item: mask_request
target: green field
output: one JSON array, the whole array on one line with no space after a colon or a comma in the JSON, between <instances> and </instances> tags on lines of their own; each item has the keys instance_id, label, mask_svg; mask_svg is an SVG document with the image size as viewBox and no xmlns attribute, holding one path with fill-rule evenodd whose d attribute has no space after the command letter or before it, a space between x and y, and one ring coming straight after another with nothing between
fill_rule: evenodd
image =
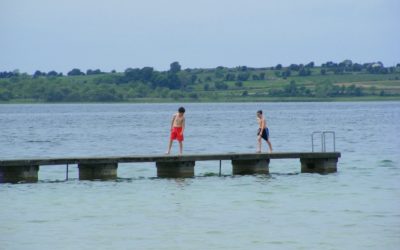
<instances>
[{"instance_id":1,"label":"green field","mask_svg":"<svg viewBox=\"0 0 400 250\"><path fill-rule=\"evenodd\" d=\"M128 69L124 72L107 73L99 71L95 74L85 74L81 72L77 75L65 75L35 72L34 76L24 73L0 74L0 103L83 102L216 102L311 101L363 101L400 100L400 66L387 68L383 67L373 67L369 64L364 64L361 69L355 70L349 66L323 67L307 67L300 64L300 70L293 70L289 67L251 68L246 67L203 69L187 69L173 68L171 63L171 69L167 71L156 71L152 68L147 67L140 69Z\"/></svg>"}]
</instances>

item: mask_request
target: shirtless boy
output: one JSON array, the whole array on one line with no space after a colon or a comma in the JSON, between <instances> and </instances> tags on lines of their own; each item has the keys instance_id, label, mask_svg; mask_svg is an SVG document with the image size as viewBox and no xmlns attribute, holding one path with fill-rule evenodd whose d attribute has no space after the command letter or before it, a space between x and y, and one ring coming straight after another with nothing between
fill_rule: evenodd
<instances>
[{"instance_id":1,"label":"shirtless boy","mask_svg":"<svg viewBox=\"0 0 400 250\"><path fill-rule=\"evenodd\" d=\"M170 154L171 149L173 141L174 140L178 140L179 144L180 154L182 154L183 150L183 143L184 137L183 135L185 127L185 119L184 115L185 111L184 107L181 107L178 109L178 113L175 114L172 119L171 126L171 132L170 139L168 147L166 154Z\"/></svg>"},{"instance_id":2,"label":"shirtless boy","mask_svg":"<svg viewBox=\"0 0 400 250\"><path fill-rule=\"evenodd\" d=\"M266 120L263 114L262 115L262 110L258 110L260 111L257 111L257 118L259 125L258 133L257 134L258 144L258 148L257 153L261 153L262 139L264 139L267 143L269 147L269 151L271 154L272 150L272 145L270 141L269 140L269 130L267 126Z\"/></svg>"}]
</instances>

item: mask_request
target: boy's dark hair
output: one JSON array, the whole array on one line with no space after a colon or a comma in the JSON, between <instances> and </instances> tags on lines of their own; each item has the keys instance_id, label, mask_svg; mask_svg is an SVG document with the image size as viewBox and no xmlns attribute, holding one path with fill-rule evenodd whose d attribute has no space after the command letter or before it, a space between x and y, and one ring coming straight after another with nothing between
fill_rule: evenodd
<instances>
[{"instance_id":1,"label":"boy's dark hair","mask_svg":"<svg viewBox=\"0 0 400 250\"><path fill-rule=\"evenodd\" d=\"M258 114L262 114L262 110L258 110L257 112Z\"/></svg>"},{"instance_id":2,"label":"boy's dark hair","mask_svg":"<svg viewBox=\"0 0 400 250\"><path fill-rule=\"evenodd\" d=\"M185 108L184 107L180 107L178 110L179 113L185 113Z\"/></svg>"}]
</instances>

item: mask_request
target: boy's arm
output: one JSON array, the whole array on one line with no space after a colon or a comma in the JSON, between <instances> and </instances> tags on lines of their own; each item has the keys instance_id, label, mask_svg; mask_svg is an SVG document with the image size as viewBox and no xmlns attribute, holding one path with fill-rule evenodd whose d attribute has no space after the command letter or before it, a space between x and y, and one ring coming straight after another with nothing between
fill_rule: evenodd
<instances>
[{"instance_id":1,"label":"boy's arm","mask_svg":"<svg viewBox=\"0 0 400 250\"><path fill-rule=\"evenodd\" d=\"M176 117L176 115L174 115L172 119L171 126L170 130L172 131L174 122Z\"/></svg>"},{"instance_id":2,"label":"boy's arm","mask_svg":"<svg viewBox=\"0 0 400 250\"><path fill-rule=\"evenodd\" d=\"M257 118L257 120L259 124L260 129L264 129L265 127L265 119L261 118Z\"/></svg>"},{"instance_id":3,"label":"boy's arm","mask_svg":"<svg viewBox=\"0 0 400 250\"><path fill-rule=\"evenodd\" d=\"M185 118L183 118L182 125L182 135L184 133L185 127Z\"/></svg>"},{"instance_id":4,"label":"boy's arm","mask_svg":"<svg viewBox=\"0 0 400 250\"><path fill-rule=\"evenodd\" d=\"M263 133L264 128L265 130L265 119L260 119L260 131L258 135L259 138L260 136L260 139Z\"/></svg>"}]
</instances>

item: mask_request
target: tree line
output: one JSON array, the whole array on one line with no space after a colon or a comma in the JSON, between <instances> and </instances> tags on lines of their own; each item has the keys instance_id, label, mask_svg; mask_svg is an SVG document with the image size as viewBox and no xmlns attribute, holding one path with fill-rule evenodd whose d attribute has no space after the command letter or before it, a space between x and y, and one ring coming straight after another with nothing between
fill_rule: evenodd
<instances>
[{"instance_id":1,"label":"tree line","mask_svg":"<svg viewBox=\"0 0 400 250\"><path fill-rule=\"evenodd\" d=\"M316 97L320 98L327 97L335 97L346 96L350 97L357 96L363 96L366 94L363 88L354 84L351 84L347 86L343 84L341 85L334 85L331 81L327 80L320 82L315 84L313 89L303 86L299 86L293 79L289 84L285 85L282 89L273 89L269 91L268 95L275 97ZM386 93L381 91L379 95L383 96Z\"/></svg>"},{"instance_id":2,"label":"tree line","mask_svg":"<svg viewBox=\"0 0 400 250\"><path fill-rule=\"evenodd\" d=\"M212 69L183 69L178 61L171 63L169 69L165 71L157 71L153 67L133 68L128 68L122 72L105 72L98 69L89 69L84 72L77 68L71 70L65 75L61 72L52 71L46 72L37 70L31 75L21 73L17 70L0 72L0 101L19 100L31 100L55 102L60 101L70 102L85 101L126 101L141 98L176 99L185 98L193 100L203 97L212 97L212 91L238 90L243 89L243 96L249 95L245 83L252 81L261 81L265 84L272 80L296 77L305 77L313 75L328 75L362 73L373 74L388 74L400 71L400 63L393 67L385 67L381 62L360 64L354 63L350 60L346 60L340 63L327 62L318 67L312 62L305 64L291 64L285 67L279 64L274 67L264 68L255 68L244 66L229 68L220 66ZM320 97L349 96L361 96L372 92L355 85L338 86L328 81L315 83L314 87L306 87L297 83L293 80L279 88L269 88L268 96L297 96Z\"/></svg>"},{"instance_id":3,"label":"tree line","mask_svg":"<svg viewBox=\"0 0 400 250\"><path fill-rule=\"evenodd\" d=\"M324 75L329 72L333 72L335 74L339 74L365 71L371 74L386 74L395 72L396 68L400 68L400 62L395 66L387 67L386 68L382 62L362 63L364 64L354 63L350 60L344 60L343 62L337 63L331 61L321 64L319 74ZM226 81L233 81L237 80L241 81L245 81L249 80L251 75L253 81L254 80L265 80L265 72L256 75L252 75L248 72L250 72L258 69L245 66L239 66L232 70L238 73L230 73L224 74L224 67L220 66L214 69L216 78L225 78ZM316 67L313 61L307 64L291 64L285 67L278 63L275 67L265 68L258 68L261 69L266 69L275 70L277 76L285 77L294 76L293 72L297 73L298 76L308 76L313 73L312 69ZM122 82L132 80L143 80L147 81L151 80L158 82L165 80L166 79L159 79L157 75L153 76L153 74L159 73L164 76L162 72L156 71L151 67L146 67L142 68L128 68L124 71L125 77L119 80ZM74 68L67 72L66 76L79 76L90 75L113 74L118 73L114 70L108 72L104 72L99 69L90 69L86 70L86 73L77 68ZM61 72L51 71L47 72L36 70L32 75L33 78L40 77L61 77L65 75ZM6 71L0 72L0 78L6 78L17 77L21 75L17 69L13 71ZM170 70L166 71L172 75L177 74L181 69L179 62L173 62L170 66ZM185 69L190 72L192 69Z\"/></svg>"}]
</instances>

